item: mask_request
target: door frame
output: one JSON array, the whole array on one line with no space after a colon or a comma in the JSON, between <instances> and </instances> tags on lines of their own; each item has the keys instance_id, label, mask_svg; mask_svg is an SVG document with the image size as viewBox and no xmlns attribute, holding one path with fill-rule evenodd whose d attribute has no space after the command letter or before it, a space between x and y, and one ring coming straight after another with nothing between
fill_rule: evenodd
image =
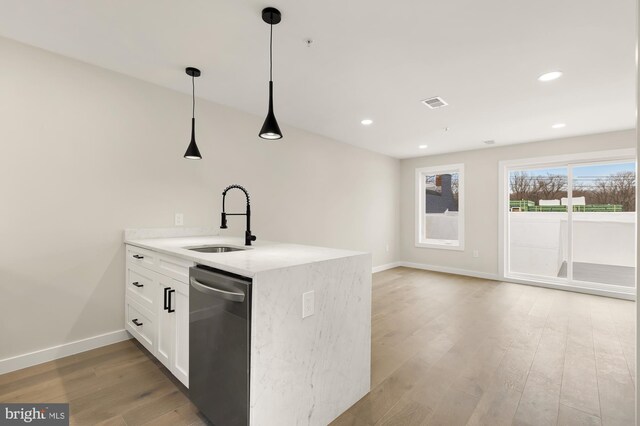
<instances>
[{"instance_id":1,"label":"door frame","mask_svg":"<svg viewBox=\"0 0 640 426\"><path fill-rule=\"evenodd\" d=\"M637 174L637 165L636 148L621 149L538 157L499 161L498 198L498 245L499 249L498 262L499 280L586 293L635 300L636 294L636 288L630 289L624 286L606 285L606 288L590 283L578 281L564 282L552 278L546 279L542 277L523 274L509 274L507 270L509 263L509 256L508 243L509 235L507 227L508 223L508 211L504 207L506 202L509 198L509 175L508 170L518 167L525 168L532 168L537 166L548 167L567 167L567 175L568 183L572 176L573 166L594 163L632 160L636 162L636 176ZM571 221L572 211L571 185L568 185L568 220ZM572 251L572 244L571 225L568 225L568 252ZM568 260L568 269L572 266Z\"/></svg>"}]
</instances>

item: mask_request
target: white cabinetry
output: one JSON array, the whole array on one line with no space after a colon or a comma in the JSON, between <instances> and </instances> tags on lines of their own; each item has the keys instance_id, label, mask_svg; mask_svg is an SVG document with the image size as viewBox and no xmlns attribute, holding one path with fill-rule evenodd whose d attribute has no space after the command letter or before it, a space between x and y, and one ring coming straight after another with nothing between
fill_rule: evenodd
<instances>
[{"instance_id":1,"label":"white cabinetry","mask_svg":"<svg viewBox=\"0 0 640 426\"><path fill-rule=\"evenodd\" d=\"M194 263L180 259L127 245L126 250L126 268L125 327L140 343L163 363L184 385L188 387L189 335L189 296L188 269Z\"/></svg>"},{"instance_id":2,"label":"white cabinetry","mask_svg":"<svg viewBox=\"0 0 640 426\"><path fill-rule=\"evenodd\" d=\"M189 314L189 289L188 285L177 280L160 275L158 283L158 294L162 295L163 304L159 304L156 310L157 326L157 358L179 379L187 386L188 380Z\"/></svg>"},{"instance_id":3,"label":"white cabinetry","mask_svg":"<svg viewBox=\"0 0 640 426\"><path fill-rule=\"evenodd\" d=\"M172 354L173 356L172 369L173 374L184 384L188 387L189 373L189 286L183 283L179 283L180 285L176 287L175 300L174 298L175 308L175 328L176 332L173 337L173 347Z\"/></svg>"}]
</instances>

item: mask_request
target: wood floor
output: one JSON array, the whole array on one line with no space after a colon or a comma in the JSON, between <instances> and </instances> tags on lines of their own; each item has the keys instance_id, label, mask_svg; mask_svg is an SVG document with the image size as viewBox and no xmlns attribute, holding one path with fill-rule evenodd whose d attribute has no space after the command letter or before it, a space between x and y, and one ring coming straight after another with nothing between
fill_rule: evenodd
<instances>
[{"instance_id":1,"label":"wood floor","mask_svg":"<svg viewBox=\"0 0 640 426\"><path fill-rule=\"evenodd\" d=\"M633 425L635 396L635 303L626 301L553 290L401 268L378 273L374 278L372 338L372 391L334 422L333 426L354 425L569 425Z\"/></svg>"},{"instance_id":2,"label":"wood floor","mask_svg":"<svg viewBox=\"0 0 640 426\"><path fill-rule=\"evenodd\" d=\"M635 303L625 301L402 268L397 268L374 275L372 349L372 391L335 421L333 425L522 425L632 425L634 412ZM185 389L144 350L132 341L127 341L0 376L0 402L70 402L71 424L86 425L200 425L207 424L187 398Z\"/></svg>"},{"instance_id":3,"label":"wood floor","mask_svg":"<svg viewBox=\"0 0 640 426\"><path fill-rule=\"evenodd\" d=\"M185 388L154 358L134 340L129 340L0 376L0 402L48 403L63 402L70 404L70 424L75 425L108 425L112 426L135 425L209 425L187 398Z\"/></svg>"}]
</instances>

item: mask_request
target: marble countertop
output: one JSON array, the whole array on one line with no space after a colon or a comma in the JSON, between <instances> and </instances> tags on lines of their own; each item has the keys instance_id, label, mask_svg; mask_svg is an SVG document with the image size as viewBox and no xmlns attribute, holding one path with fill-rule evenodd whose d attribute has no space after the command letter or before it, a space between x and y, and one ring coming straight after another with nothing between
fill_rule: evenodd
<instances>
[{"instance_id":1,"label":"marble countertop","mask_svg":"<svg viewBox=\"0 0 640 426\"><path fill-rule=\"evenodd\" d=\"M364 252L351 251L321 247L263 241L255 241L251 247L244 247L244 238L236 237L214 236L191 236L189 237L152 238L125 238L125 243L138 247L186 259L197 263L245 276L251 277L262 271L280 269L300 265L365 254ZM186 249L184 247L201 246L204 245L227 245L248 249L246 250L222 253L203 253Z\"/></svg>"}]
</instances>

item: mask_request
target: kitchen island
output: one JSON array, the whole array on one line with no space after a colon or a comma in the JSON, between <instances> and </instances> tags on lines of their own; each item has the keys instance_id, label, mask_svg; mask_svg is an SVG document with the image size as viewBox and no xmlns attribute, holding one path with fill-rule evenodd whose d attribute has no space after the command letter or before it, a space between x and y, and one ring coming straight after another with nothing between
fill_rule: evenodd
<instances>
[{"instance_id":1,"label":"kitchen island","mask_svg":"<svg viewBox=\"0 0 640 426\"><path fill-rule=\"evenodd\" d=\"M248 341L247 413L239 423L254 425L326 425L370 391L371 305L371 255L366 253L300 245L257 241L250 247L245 247L241 238L206 236L160 238L140 238L141 234L130 231L125 237L127 257L127 309L126 328L156 357L187 386L200 372L189 370L188 359L195 359L196 354L188 352L188 348L200 347L187 339L208 339L201 334L184 330L200 318L192 312L189 319L189 298L197 304L200 298L195 287L189 285L189 268L200 264L208 270L246 280L251 288ZM241 249L222 253L202 253L192 248L219 246ZM140 286L144 274L151 283L146 287L159 289L148 294L145 307L139 294L146 290ZM152 324L146 332L132 321L146 315L145 323ZM169 294L168 309L166 295L160 309L163 291Z\"/></svg>"}]
</instances>

